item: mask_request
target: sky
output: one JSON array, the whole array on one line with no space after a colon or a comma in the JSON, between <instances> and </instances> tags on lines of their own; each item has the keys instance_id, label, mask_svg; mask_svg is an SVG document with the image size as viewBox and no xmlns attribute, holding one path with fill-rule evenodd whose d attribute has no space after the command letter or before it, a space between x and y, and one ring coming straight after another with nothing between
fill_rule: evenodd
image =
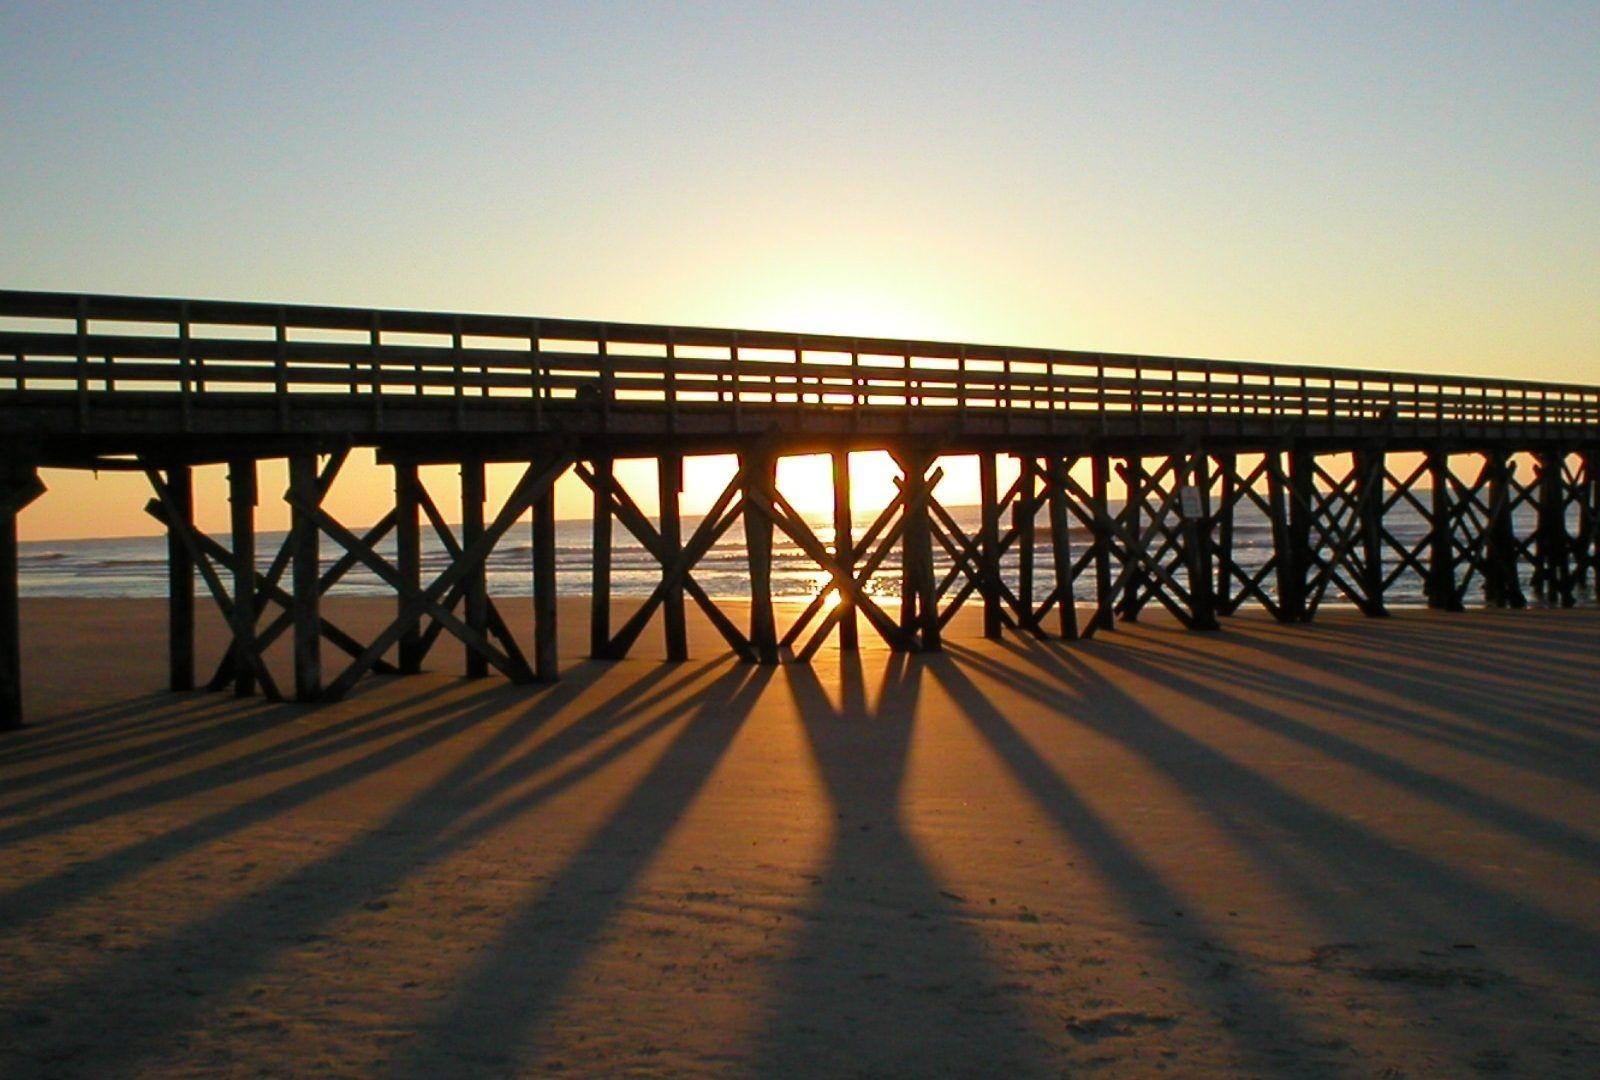
<instances>
[{"instance_id":1,"label":"sky","mask_svg":"<svg viewBox=\"0 0 1600 1080\"><path fill-rule=\"evenodd\" d=\"M855 333L1600 383L1600 3L1566 4L448 4L4 4L0 18L0 287L379 306ZM137 478L50 473L51 492L20 518L24 538L151 532ZM332 503L356 520L377 518L391 481L357 461ZM202 525L225 520L225 503L203 497ZM561 512L581 513L580 491L563 482Z\"/></svg>"}]
</instances>

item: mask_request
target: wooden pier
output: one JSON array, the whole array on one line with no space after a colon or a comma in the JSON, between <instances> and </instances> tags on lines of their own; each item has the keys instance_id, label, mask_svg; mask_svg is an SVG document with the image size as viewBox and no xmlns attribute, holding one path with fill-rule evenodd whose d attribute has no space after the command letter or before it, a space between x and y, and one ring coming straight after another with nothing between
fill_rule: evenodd
<instances>
[{"instance_id":1,"label":"wooden pier","mask_svg":"<svg viewBox=\"0 0 1600 1080\"><path fill-rule=\"evenodd\" d=\"M171 687L195 687L195 594L202 583L232 631L227 657L204 685L303 701L340 698L367 674L413 674L445 633L466 647L470 675L495 669L517 683L557 678L553 484L570 471L593 492L592 656L622 658L659 613L669 660L687 657L686 604L699 606L735 654L749 662L807 661L828 642L852 650L864 629L901 651L937 650L952 614L966 602L982 604L984 633L1084 638L1157 605L1189 629L1210 630L1248 604L1284 621L1308 621L1330 599L1379 617L1398 577L1419 575L1431 606L1573 604L1600 574L1600 387L1267 364L520 317L0 291L0 728L21 725L16 515L42 492L39 468L135 470L149 478L152 514L169 534ZM531 513L533 641L516 641L487 587L485 565L496 546ZM394 476L394 508L370 525L339 522L323 505L350 450L370 447ZM322 614L320 598L358 564L394 589L394 620L374 640L358 640ZM785 455L832 454L834 531L825 541L776 487L776 462ZM694 578L701 559L737 523L743 526L752 588L749 621L737 624ZM774 538L781 533L830 577L823 593L786 627L777 626L771 590ZM660 583L630 619L611 623L611 546L618 525L660 564ZM859 536L852 531L848 454L888 450L901 470L896 494ZM260 462L286 459L291 530L262 571L255 520ZM679 505L685 457L736 454L737 472L688 536ZM973 535L934 496L944 457L977 456L983 512ZM232 535L219 539L195 528L193 468L227 465ZM614 476L617 460L653 458L660 478L660 512L653 521ZM1242 509L1271 523L1272 554L1259 569L1241 565L1234 537ZM421 482L421 465L458 465L462 499L455 527ZM489 463L516 463L521 477L491 514L483 474ZM293 686L279 686L262 657L286 633L293 640ZM445 570L423 580L423 530L433 530L450 557ZM1401 506L1428 522L1421 541L1398 539L1390 524ZM892 555L899 567L898 605L875 584ZM1054 572L1034 566L1042 518ZM999 458L1015 458L1018 478L1001 491Z\"/></svg>"}]
</instances>

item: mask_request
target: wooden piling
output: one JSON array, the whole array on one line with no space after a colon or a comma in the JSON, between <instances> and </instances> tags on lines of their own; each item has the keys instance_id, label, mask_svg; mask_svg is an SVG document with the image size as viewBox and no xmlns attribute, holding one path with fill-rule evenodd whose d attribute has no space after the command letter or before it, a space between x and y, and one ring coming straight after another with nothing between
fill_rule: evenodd
<instances>
[{"instance_id":1,"label":"wooden piling","mask_svg":"<svg viewBox=\"0 0 1600 1080\"><path fill-rule=\"evenodd\" d=\"M664 453L657 458L663 567L671 566L683 553L680 498L683 487L683 459L681 454ZM688 658L687 633L685 617L684 589L681 582L675 582L667 589L662 605L666 654L669 661L682 661Z\"/></svg>"},{"instance_id":2,"label":"wooden piling","mask_svg":"<svg viewBox=\"0 0 1600 1080\"><path fill-rule=\"evenodd\" d=\"M1375 617L1388 615L1384 601L1383 532L1383 514L1385 494L1385 456L1382 448L1365 448L1354 451L1352 466L1356 474L1354 494L1359 511L1360 544L1362 552L1360 589L1363 594L1360 607L1364 614Z\"/></svg>"},{"instance_id":3,"label":"wooden piling","mask_svg":"<svg viewBox=\"0 0 1600 1080\"><path fill-rule=\"evenodd\" d=\"M980 536L979 554L982 561L980 569L987 581L982 589L983 613L983 636L991 640L1002 637L1001 598L993 583L999 580L999 522L997 468L997 455L986 451L979 454L980 498Z\"/></svg>"},{"instance_id":4,"label":"wooden piling","mask_svg":"<svg viewBox=\"0 0 1600 1080\"><path fill-rule=\"evenodd\" d=\"M855 574L855 560L848 450L836 450L832 455L834 542L833 549L835 557L847 574ZM847 590L839 590L837 597L839 648L846 653L859 650L859 636L857 615L854 600Z\"/></svg>"},{"instance_id":5,"label":"wooden piling","mask_svg":"<svg viewBox=\"0 0 1600 1080\"><path fill-rule=\"evenodd\" d=\"M256 689L255 668L243 652L255 649L254 634L257 618L255 599L255 510L257 503L256 463L254 459L242 458L230 461L228 466L229 494L234 565L233 597L236 625L249 631L248 640L235 639L234 691L237 696L250 696Z\"/></svg>"},{"instance_id":6,"label":"wooden piling","mask_svg":"<svg viewBox=\"0 0 1600 1080\"><path fill-rule=\"evenodd\" d=\"M1064 639L1074 640L1080 637L1080 633L1072 575L1073 554L1070 539L1068 514L1064 484L1068 465L1061 457L1048 457L1045 478L1047 486L1052 555L1059 613L1060 636Z\"/></svg>"},{"instance_id":7,"label":"wooden piling","mask_svg":"<svg viewBox=\"0 0 1600 1080\"><path fill-rule=\"evenodd\" d=\"M596 458L591 465L596 481L593 498L591 542L592 556L590 638L590 657L597 659L611 659L611 618L612 515L610 499L606 494L613 480L613 461L609 458Z\"/></svg>"},{"instance_id":8,"label":"wooden piling","mask_svg":"<svg viewBox=\"0 0 1600 1080\"><path fill-rule=\"evenodd\" d=\"M1032 621L1035 587L1036 508L1035 503L1036 459L1029 455L1017 457L1019 468L1019 483L1017 500L1014 505L1013 520L1017 535L1018 561L1018 598L1021 603L1024 629L1037 630Z\"/></svg>"},{"instance_id":9,"label":"wooden piling","mask_svg":"<svg viewBox=\"0 0 1600 1080\"><path fill-rule=\"evenodd\" d=\"M17 522L20 511L44 490L33 469L8 464L0 481L0 730L16 730L23 725L19 559Z\"/></svg>"},{"instance_id":10,"label":"wooden piling","mask_svg":"<svg viewBox=\"0 0 1600 1080\"><path fill-rule=\"evenodd\" d=\"M483 536L485 525L486 480L484 462L480 459L470 459L462 462L460 469L462 510L462 548L469 551ZM486 560L473 567L466 575L464 597L466 626L479 636L486 634L489 622ZM488 672L488 661L481 651L469 644L465 648L466 675L470 678L485 677Z\"/></svg>"},{"instance_id":11,"label":"wooden piling","mask_svg":"<svg viewBox=\"0 0 1600 1080\"><path fill-rule=\"evenodd\" d=\"M760 490L760 485L774 486L776 477L776 461L769 454L757 453L741 460L747 473L744 520L749 576L751 586L750 639L758 664L775 666L779 661L778 644L772 594L773 523L771 517L757 509L755 503L765 497Z\"/></svg>"},{"instance_id":12,"label":"wooden piling","mask_svg":"<svg viewBox=\"0 0 1600 1080\"><path fill-rule=\"evenodd\" d=\"M1136 452L1127 456L1124 477L1126 491L1123 518L1128 535L1135 538L1142 537L1144 479L1143 462ZM1126 552L1122 568L1123 592L1117 603L1123 621L1136 622L1141 604L1139 599L1146 585L1145 573L1137 564L1135 552Z\"/></svg>"},{"instance_id":13,"label":"wooden piling","mask_svg":"<svg viewBox=\"0 0 1600 1080\"><path fill-rule=\"evenodd\" d=\"M1215 592L1218 613L1222 615L1232 614L1238 606L1233 597L1233 577L1228 568L1235 562L1235 543L1236 507L1239 496L1238 489L1237 455L1229 451L1215 455L1220 477L1219 505L1212 510L1216 533L1215 557Z\"/></svg>"},{"instance_id":14,"label":"wooden piling","mask_svg":"<svg viewBox=\"0 0 1600 1080\"><path fill-rule=\"evenodd\" d=\"M421 590L421 541L419 479L416 463L409 461L398 461L394 464L396 520L396 568L402 580L410 590ZM401 674L414 674L420 671L422 659L422 637L419 618L411 616L398 641L398 669ZM402 614L410 610L407 597L400 593L397 597L397 611Z\"/></svg>"},{"instance_id":15,"label":"wooden piling","mask_svg":"<svg viewBox=\"0 0 1600 1080\"><path fill-rule=\"evenodd\" d=\"M1461 611L1462 601L1457 589L1456 548L1453 536L1455 525L1451 484L1452 474L1449 451L1442 446L1427 450L1427 466L1430 478L1430 529L1428 573L1426 592L1429 607L1449 611Z\"/></svg>"},{"instance_id":16,"label":"wooden piling","mask_svg":"<svg viewBox=\"0 0 1600 1080\"><path fill-rule=\"evenodd\" d=\"M169 524L167 535L168 573L168 627L169 687L175 691L193 690L195 684L195 604L196 570L187 546L182 539L184 532L193 528L193 489L192 470L186 466L172 466L166 470L166 481L170 494L174 519Z\"/></svg>"},{"instance_id":17,"label":"wooden piling","mask_svg":"<svg viewBox=\"0 0 1600 1080\"><path fill-rule=\"evenodd\" d=\"M1094 623L1096 630L1112 630L1115 626L1113 607L1115 599L1112 594L1112 562L1111 540L1108 526L1111 519L1109 500L1110 461L1104 450L1095 452L1092 461L1092 496L1094 504L1091 510L1095 524L1093 541L1096 549L1094 558L1097 602Z\"/></svg>"},{"instance_id":18,"label":"wooden piling","mask_svg":"<svg viewBox=\"0 0 1600 1080\"><path fill-rule=\"evenodd\" d=\"M534 501L531 526L533 614L534 618L534 676L541 682L553 682L559 678L557 617L558 611L556 569L557 561L555 502L553 489Z\"/></svg>"},{"instance_id":19,"label":"wooden piling","mask_svg":"<svg viewBox=\"0 0 1600 1080\"><path fill-rule=\"evenodd\" d=\"M1211 524L1209 518L1209 495L1210 481L1207 456L1203 453L1194 454L1187 470L1180 465L1179 478L1186 470L1192 479L1191 494L1187 496L1187 504L1179 506L1183 518L1182 531L1186 551L1189 591L1191 599L1191 613L1195 630L1214 630L1219 628L1214 588L1213 554L1211 548Z\"/></svg>"},{"instance_id":20,"label":"wooden piling","mask_svg":"<svg viewBox=\"0 0 1600 1080\"><path fill-rule=\"evenodd\" d=\"M293 544L292 559L292 591L295 697L297 701L310 702L318 699L322 692L322 681L319 576L320 528L307 509L320 504L321 496L317 473L317 455L313 452L296 452L288 460Z\"/></svg>"}]
</instances>

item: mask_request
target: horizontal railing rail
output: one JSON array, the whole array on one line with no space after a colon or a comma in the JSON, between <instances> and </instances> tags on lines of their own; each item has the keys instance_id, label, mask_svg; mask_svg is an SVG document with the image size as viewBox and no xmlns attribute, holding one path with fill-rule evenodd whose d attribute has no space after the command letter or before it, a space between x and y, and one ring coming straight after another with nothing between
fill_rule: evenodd
<instances>
[{"instance_id":1,"label":"horizontal railing rail","mask_svg":"<svg viewBox=\"0 0 1600 1080\"><path fill-rule=\"evenodd\" d=\"M530 408L682 409L773 405L820 409L939 408L962 414L984 410L1120 415L1200 414L1226 418L1353 420L1600 429L1600 387L1367 370L931 342L518 317L11 291L0 291L0 395L13 399L67 390L86 402L108 394L174 394L188 402L240 394L268 394L302 401L329 394L384 399L395 396L524 400Z\"/></svg>"}]
</instances>

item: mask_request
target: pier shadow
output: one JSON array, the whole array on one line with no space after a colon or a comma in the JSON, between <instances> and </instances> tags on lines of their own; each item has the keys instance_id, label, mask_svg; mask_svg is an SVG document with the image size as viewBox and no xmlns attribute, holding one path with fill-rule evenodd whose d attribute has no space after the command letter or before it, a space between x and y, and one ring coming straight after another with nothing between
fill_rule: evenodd
<instances>
[{"instance_id":1,"label":"pier shadow","mask_svg":"<svg viewBox=\"0 0 1600 1080\"><path fill-rule=\"evenodd\" d=\"M202 916L23 1002L20 1012L53 1020L33 1054L57 1064L58 1074L91 1076L134 1069L200 1030L211 1000L263 976L283 956L322 938L341 920L362 913L488 834L611 765L674 726L682 727L666 757L620 810L586 857L575 859L561 888L579 888L582 902L559 898L590 925L600 926L725 748L764 675L725 663L673 667L650 664L595 697L596 678L569 678L550 693L514 704L504 685L406 719L411 734L344 764L124 847L57 879L0 894L0 918L12 925L79 897L102 894L123 877L248 828L418 754L441 750L450 739L491 722L499 726L377 824L277 880L208 911ZM463 981L457 998L473 1009L491 1000L512 1011L499 1027L422 1026L441 1041L459 1037L472 1045L450 1044L451 1053L497 1055L488 1042L535 1023L593 937L545 927L535 913L522 928L545 934L521 956L540 956L547 976L510 1000L500 971L486 970ZM118 1028L128 1036L115 1040L98 1032L87 1000L113 1002L141 1020ZM154 973L182 972L190 994L151 1004L140 993ZM571 721L546 732L546 723L566 709ZM621 859L612 839L630 838ZM176 797L165 786L153 798Z\"/></svg>"},{"instance_id":2,"label":"pier shadow","mask_svg":"<svg viewBox=\"0 0 1600 1080\"><path fill-rule=\"evenodd\" d=\"M926 672L922 661L895 654L886 660L875 709L869 708L859 658L847 653L839 659L838 705L809 665L792 665L785 674L834 824L813 884L798 913L801 929L778 969L748 1075L861 1076L1035 1075L1044 1069L1046 1047L1036 1034L1024 990L987 956L978 923L934 873L909 830L901 800Z\"/></svg>"}]
</instances>

